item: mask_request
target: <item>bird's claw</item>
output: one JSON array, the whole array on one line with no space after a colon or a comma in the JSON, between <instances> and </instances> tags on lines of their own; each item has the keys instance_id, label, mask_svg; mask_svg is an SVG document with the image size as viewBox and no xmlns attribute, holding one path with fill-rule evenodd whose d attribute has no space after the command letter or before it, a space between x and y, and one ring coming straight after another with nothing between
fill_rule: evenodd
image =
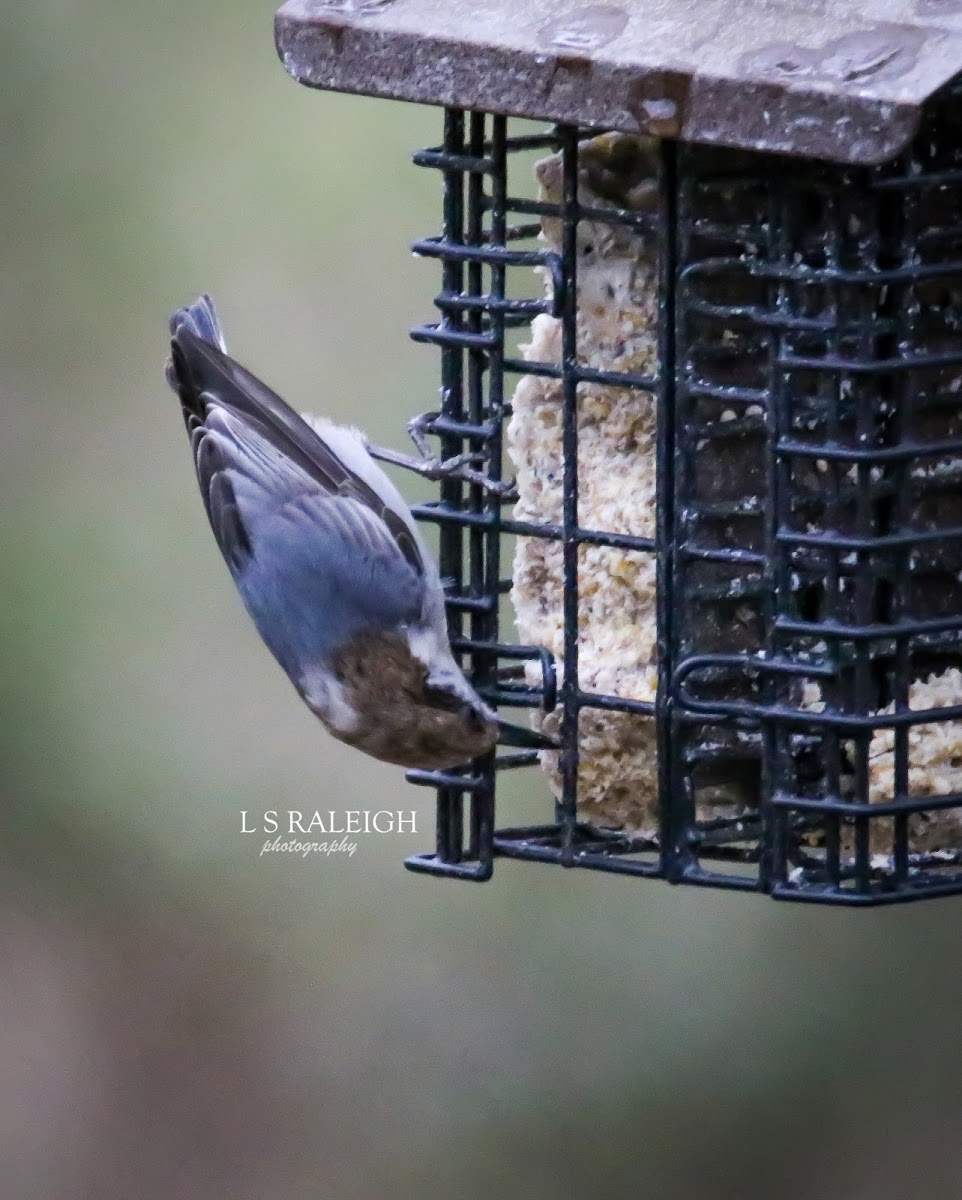
<instances>
[{"instance_id":1,"label":"bird's claw","mask_svg":"<svg viewBox=\"0 0 962 1200\"><path fill-rule=\"evenodd\" d=\"M443 460L435 456L425 458L420 465L413 468L426 477L435 481L454 478L480 487L489 493L500 498L517 498L516 480L505 481L493 479L482 471L475 468L472 464L485 461L486 456L484 452L462 454Z\"/></svg>"},{"instance_id":2,"label":"bird's claw","mask_svg":"<svg viewBox=\"0 0 962 1200\"><path fill-rule=\"evenodd\" d=\"M488 456L485 451L469 451L444 459L433 453L428 438L432 431L433 422L441 415L436 412L428 412L414 417L408 424L408 432L420 455L418 459L395 451L368 445L368 451L372 456L413 471L435 482L447 479L456 479L480 487L488 493L502 499L511 500L518 498L515 480L505 481L493 479L476 465L485 462Z\"/></svg>"}]
</instances>

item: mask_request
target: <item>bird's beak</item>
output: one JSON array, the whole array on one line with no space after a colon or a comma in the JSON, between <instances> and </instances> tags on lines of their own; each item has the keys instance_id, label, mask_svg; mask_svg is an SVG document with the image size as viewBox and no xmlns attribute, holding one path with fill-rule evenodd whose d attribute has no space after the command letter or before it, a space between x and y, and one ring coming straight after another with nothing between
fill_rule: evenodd
<instances>
[{"instance_id":1,"label":"bird's beak","mask_svg":"<svg viewBox=\"0 0 962 1200\"><path fill-rule=\"evenodd\" d=\"M557 750L559 746L557 741L540 732L497 719L498 733L498 744L526 749L547 750Z\"/></svg>"}]
</instances>

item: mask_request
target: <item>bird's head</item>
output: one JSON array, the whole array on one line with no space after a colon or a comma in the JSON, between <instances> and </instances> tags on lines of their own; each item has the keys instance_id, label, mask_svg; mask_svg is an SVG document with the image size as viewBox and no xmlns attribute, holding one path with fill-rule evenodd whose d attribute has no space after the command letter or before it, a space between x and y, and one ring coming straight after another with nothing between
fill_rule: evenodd
<instances>
[{"instance_id":1,"label":"bird's head","mask_svg":"<svg viewBox=\"0 0 962 1200\"><path fill-rule=\"evenodd\" d=\"M498 743L535 748L554 748L554 743L539 733L502 722L477 694L448 654L427 664L412 651L408 639L401 634L382 634L354 640L333 658L333 675L353 716L349 728L336 728L316 706L312 706L334 735L379 759L408 768L436 770L449 768L486 754Z\"/></svg>"}]
</instances>

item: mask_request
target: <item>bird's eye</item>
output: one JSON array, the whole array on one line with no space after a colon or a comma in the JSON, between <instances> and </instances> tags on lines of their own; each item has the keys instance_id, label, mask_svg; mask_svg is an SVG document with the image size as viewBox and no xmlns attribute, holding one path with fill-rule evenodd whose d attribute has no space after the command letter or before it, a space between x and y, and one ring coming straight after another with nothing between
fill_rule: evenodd
<instances>
[{"instance_id":1,"label":"bird's eye","mask_svg":"<svg viewBox=\"0 0 962 1200\"><path fill-rule=\"evenodd\" d=\"M468 706L464 714L467 725L472 732L479 733L484 732L487 726L487 722L484 716L475 708Z\"/></svg>"},{"instance_id":2,"label":"bird's eye","mask_svg":"<svg viewBox=\"0 0 962 1200\"><path fill-rule=\"evenodd\" d=\"M425 684L424 691L425 701L432 706L447 711L456 712L461 708L463 701L452 692L446 689Z\"/></svg>"}]
</instances>

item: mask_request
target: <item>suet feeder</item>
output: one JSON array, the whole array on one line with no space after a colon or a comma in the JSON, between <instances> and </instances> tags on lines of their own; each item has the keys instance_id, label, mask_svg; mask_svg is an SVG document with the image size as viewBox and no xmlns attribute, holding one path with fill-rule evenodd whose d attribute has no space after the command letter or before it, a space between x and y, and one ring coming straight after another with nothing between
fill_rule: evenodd
<instances>
[{"instance_id":1,"label":"suet feeder","mask_svg":"<svg viewBox=\"0 0 962 1200\"><path fill-rule=\"evenodd\" d=\"M444 458L470 452L493 483L517 477L513 495L449 477L417 515L438 525L453 642L489 702L524 708L560 741L560 753L493 755L462 771L410 776L438 789L437 848L408 862L413 869L482 880L501 856L826 902L891 902L962 891L962 83L962 3L894 1L881 22L853 8L782 0L722 0L564 4L551 0L288 0L276 18L277 47L288 72L308 86L444 106L442 144L414 156L443 179L442 231L413 248L440 265L439 319L412 332L440 351L441 410L424 424ZM495 803L503 772L523 768L547 775L544 824L514 827Z\"/></svg>"}]
</instances>

